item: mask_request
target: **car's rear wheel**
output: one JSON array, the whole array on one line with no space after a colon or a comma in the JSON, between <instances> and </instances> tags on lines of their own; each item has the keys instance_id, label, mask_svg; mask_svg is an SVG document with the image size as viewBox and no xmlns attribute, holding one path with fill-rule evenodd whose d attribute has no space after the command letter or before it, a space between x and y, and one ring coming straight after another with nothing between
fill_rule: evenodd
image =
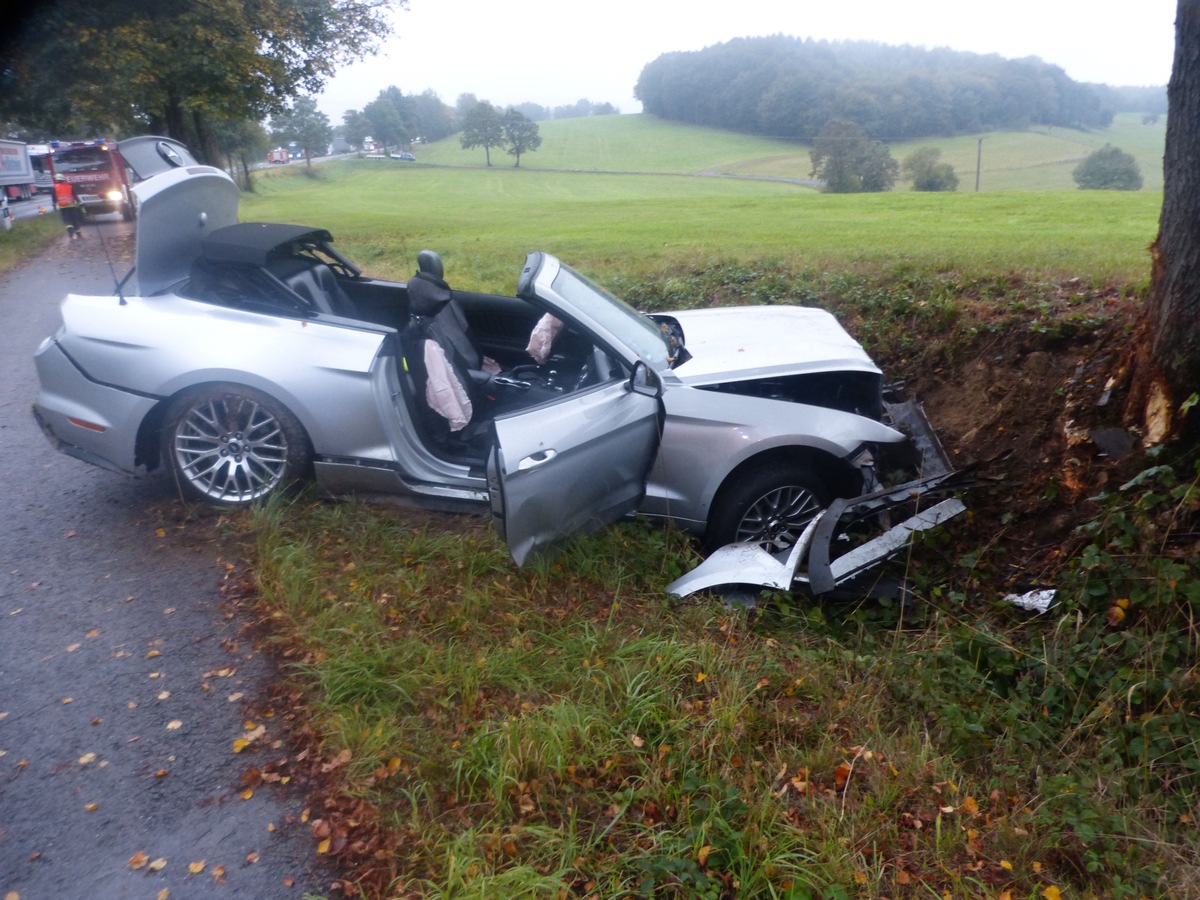
<instances>
[{"instance_id":1,"label":"car's rear wheel","mask_svg":"<svg viewBox=\"0 0 1200 900\"><path fill-rule=\"evenodd\" d=\"M787 462L772 462L752 469L740 475L722 490L714 504L704 542L708 552L730 543L755 543L772 552L789 548L798 540L804 528L831 501L832 493L824 482L801 465Z\"/></svg>"},{"instance_id":2,"label":"car's rear wheel","mask_svg":"<svg viewBox=\"0 0 1200 900\"><path fill-rule=\"evenodd\" d=\"M181 491L195 499L223 506L248 505L306 476L313 458L304 429L294 415L275 399L253 388L229 384L216 384L189 392L172 403L164 418L163 449L168 465Z\"/></svg>"}]
</instances>

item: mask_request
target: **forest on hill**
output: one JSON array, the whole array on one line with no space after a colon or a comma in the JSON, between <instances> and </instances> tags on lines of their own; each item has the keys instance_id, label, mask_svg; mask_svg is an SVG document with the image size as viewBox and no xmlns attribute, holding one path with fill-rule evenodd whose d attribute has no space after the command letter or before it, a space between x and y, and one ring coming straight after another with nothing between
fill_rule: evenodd
<instances>
[{"instance_id":1,"label":"forest on hill","mask_svg":"<svg viewBox=\"0 0 1200 900\"><path fill-rule=\"evenodd\" d=\"M1103 128L1132 101L1149 108L1160 94L1165 107L1165 87L1140 93L1072 81L1061 68L1036 58L1014 59L936 48L885 45L861 41L831 42L777 35L736 39L698 51L666 53L644 66L634 91L646 112L670 120L777 137L810 140L833 118L849 120L860 126L873 140L892 141L1044 126Z\"/></svg>"}]
</instances>

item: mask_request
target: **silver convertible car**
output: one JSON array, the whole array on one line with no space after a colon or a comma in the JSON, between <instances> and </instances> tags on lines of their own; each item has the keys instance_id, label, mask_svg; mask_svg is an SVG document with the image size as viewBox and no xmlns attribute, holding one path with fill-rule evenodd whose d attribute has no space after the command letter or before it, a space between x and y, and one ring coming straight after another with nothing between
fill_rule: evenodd
<instances>
[{"instance_id":1,"label":"silver convertible car","mask_svg":"<svg viewBox=\"0 0 1200 900\"><path fill-rule=\"evenodd\" d=\"M726 307L644 316L547 253L529 253L510 296L451 289L436 253L422 252L419 272L406 283L369 278L333 248L331 234L315 227L237 221L238 188L222 170L185 164L140 183L135 292L120 284L111 296L69 295L62 304L62 325L35 353L40 386L33 413L51 442L63 452L109 469L140 475L164 469L187 497L229 506L251 504L297 481L312 480L326 495L389 494L426 508L491 510L516 562L565 535L633 513L672 521L701 537L709 549L740 541L785 551L834 497L857 497L878 487L880 451L903 448L907 436L887 423L880 370L828 312L791 306Z\"/></svg>"}]
</instances>

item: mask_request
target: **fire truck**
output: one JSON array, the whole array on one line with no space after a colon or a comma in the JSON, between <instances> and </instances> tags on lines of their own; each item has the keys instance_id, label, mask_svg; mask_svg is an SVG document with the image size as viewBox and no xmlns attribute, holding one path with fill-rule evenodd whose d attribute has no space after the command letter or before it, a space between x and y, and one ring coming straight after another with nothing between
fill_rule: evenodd
<instances>
[{"instance_id":1,"label":"fire truck","mask_svg":"<svg viewBox=\"0 0 1200 900\"><path fill-rule=\"evenodd\" d=\"M268 162L272 164L285 164L289 162L289 156L288 151L282 148L276 148L268 152Z\"/></svg>"},{"instance_id":2,"label":"fire truck","mask_svg":"<svg viewBox=\"0 0 1200 900\"><path fill-rule=\"evenodd\" d=\"M75 194L87 214L119 212L125 221L132 221L135 211L130 191L131 173L116 145L103 139L90 142L67 142L51 141L50 167L54 176L63 175L66 181L73 186Z\"/></svg>"}]
</instances>

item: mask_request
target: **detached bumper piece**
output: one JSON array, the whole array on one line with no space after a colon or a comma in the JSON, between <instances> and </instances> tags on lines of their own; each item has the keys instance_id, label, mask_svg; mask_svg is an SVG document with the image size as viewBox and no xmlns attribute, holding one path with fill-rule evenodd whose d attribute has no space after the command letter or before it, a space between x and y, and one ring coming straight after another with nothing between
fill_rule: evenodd
<instances>
[{"instance_id":1,"label":"detached bumper piece","mask_svg":"<svg viewBox=\"0 0 1200 900\"><path fill-rule=\"evenodd\" d=\"M701 592L734 589L744 594L745 588L805 591L815 596L832 594L903 550L914 535L938 526L965 512L966 506L953 496L921 509L917 501L964 488L962 473L946 472L849 500L837 499L810 522L792 548L772 553L754 544L732 544L720 548L693 570L667 586L666 592L680 598ZM833 542L868 518L885 519L900 509L918 504L916 510L901 522L832 559Z\"/></svg>"}]
</instances>

